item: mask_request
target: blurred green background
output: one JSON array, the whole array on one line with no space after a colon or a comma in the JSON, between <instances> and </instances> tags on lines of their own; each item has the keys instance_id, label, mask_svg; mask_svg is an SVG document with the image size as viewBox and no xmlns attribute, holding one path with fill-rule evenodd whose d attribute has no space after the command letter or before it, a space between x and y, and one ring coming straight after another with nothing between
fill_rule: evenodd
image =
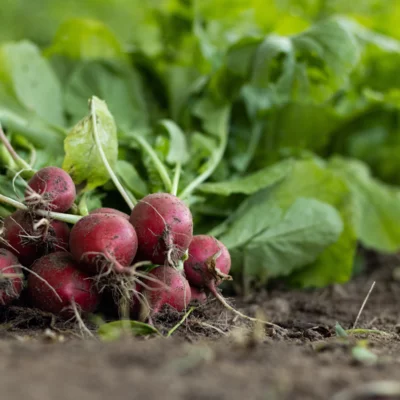
<instances>
[{"instance_id":1,"label":"blurred green background","mask_svg":"<svg viewBox=\"0 0 400 400\"><path fill-rule=\"evenodd\" d=\"M66 1L48 0L3 0L1 4L0 23L0 40L16 40L28 38L44 46L50 43L60 23L72 17L93 18L100 20L110 26L120 40L127 44L145 46L161 37L163 26L159 24L164 16L178 10L180 6L191 6L195 0L70 0ZM400 38L400 30L398 24L400 17L400 2L396 0L243 0L199 0L195 5L201 13L212 19L222 21L232 34L245 30L263 32L275 31L285 34L301 31L313 21L338 13L345 14L355 18L366 26L396 38ZM177 14L175 23L179 24L179 14Z\"/></svg>"}]
</instances>

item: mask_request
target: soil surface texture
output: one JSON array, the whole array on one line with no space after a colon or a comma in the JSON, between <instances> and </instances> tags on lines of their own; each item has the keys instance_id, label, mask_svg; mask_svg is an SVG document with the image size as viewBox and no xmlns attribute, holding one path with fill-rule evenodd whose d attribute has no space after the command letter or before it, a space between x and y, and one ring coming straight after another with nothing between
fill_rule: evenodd
<instances>
[{"instance_id":1,"label":"soil surface texture","mask_svg":"<svg viewBox=\"0 0 400 400\"><path fill-rule=\"evenodd\" d=\"M396 260L382 260L374 257L365 271L349 283L316 290L288 290L275 288L248 298L228 298L228 302L244 313L273 322L277 327L246 321L227 311L214 300L194 310L168 339L166 334L181 321L183 316L169 311L153 322L163 336L125 337L109 342L82 338L85 334L78 329L74 322L62 323L50 316L16 306L1 311L0 338L0 376L1 400L97 400L108 399L219 400L269 400L324 399L341 400L400 399L400 276ZM356 330L351 331L362 304L374 281L376 283L357 322Z\"/></svg>"}]
</instances>

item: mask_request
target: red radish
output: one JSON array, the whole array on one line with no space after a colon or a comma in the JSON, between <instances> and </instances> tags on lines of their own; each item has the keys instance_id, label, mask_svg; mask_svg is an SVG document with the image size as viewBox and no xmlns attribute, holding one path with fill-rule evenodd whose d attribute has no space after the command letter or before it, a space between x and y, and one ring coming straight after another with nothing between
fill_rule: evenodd
<instances>
[{"instance_id":1,"label":"red radish","mask_svg":"<svg viewBox=\"0 0 400 400\"><path fill-rule=\"evenodd\" d=\"M10 303L17 298L18 298L23 288L22 273L18 260L14 254L9 251L5 249L0 249L0 305L6 305Z\"/></svg>"},{"instance_id":2,"label":"red radish","mask_svg":"<svg viewBox=\"0 0 400 400\"><path fill-rule=\"evenodd\" d=\"M99 208L91 211L89 214L115 214L125 218L125 219L129 220L129 215L116 209L104 207L105 208Z\"/></svg>"},{"instance_id":3,"label":"red radish","mask_svg":"<svg viewBox=\"0 0 400 400\"><path fill-rule=\"evenodd\" d=\"M75 261L70 253L64 252L55 252L38 259L32 267L32 272L28 278L28 294L33 306L37 307L43 311L50 312L67 318L73 315L75 306L84 313L94 312L99 302L100 297L93 285L93 281L84 273L79 270L79 264Z\"/></svg>"},{"instance_id":4,"label":"red radish","mask_svg":"<svg viewBox=\"0 0 400 400\"><path fill-rule=\"evenodd\" d=\"M18 258L21 263L26 266L30 266L35 260L44 254L59 250L66 250L68 246L69 228L66 223L54 220L50 221L44 218L37 218L31 213L22 210L18 210L4 219L2 236L3 242L2 246L13 252Z\"/></svg>"},{"instance_id":5,"label":"red radish","mask_svg":"<svg viewBox=\"0 0 400 400\"><path fill-rule=\"evenodd\" d=\"M184 264L185 274L191 285L200 288L206 288L212 291L211 286L218 286L223 280L230 279L229 274L231 263L230 255L226 247L218 240L212 236L204 235L195 235L189 247L189 257Z\"/></svg>"},{"instance_id":6,"label":"red radish","mask_svg":"<svg viewBox=\"0 0 400 400\"><path fill-rule=\"evenodd\" d=\"M69 243L70 229L67 223L60 221L56 220L52 220L50 223L47 237L44 237L44 240L46 240L46 248L47 246L46 254L51 252L58 251L68 251L69 247Z\"/></svg>"},{"instance_id":7,"label":"red radish","mask_svg":"<svg viewBox=\"0 0 400 400\"><path fill-rule=\"evenodd\" d=\"M184 310L191 301L191 293L189 284L185 277L177 270L175 268L167 266L161 266L154 269L148 274L149 279L143 279L143 285L144 287L142 292L144 297L147 301L149 309L147 310L147 314L152 315L159 313L166 304L174 308L180 312ZM147 316L142 312L142 318Z\"/></svg>"},{"instance_id":8,"label":"red radish","mask_svg":"<svg viewBox=\"0 0 400 400\"><path fill-rule=\"evenodd\" d=\"M86 215L76 223L71 230L70 237L70 250L76 260L82 263L81 266L87 273L94 274L103 273L105 268L109 272L129 272L129 266L132 262L136 254L138 243L136 232L132 225L124 218L115 214L95 214Z\"/></svg>"},{"instance_id":9,"label":"red radish","mask_svg":"<svg viewBox=\"0 0 400 400\"><path fill-rule=\"evenodd\" d=\"M193 222L191 213L188 207L177 197L167 193L156 193L144 197L133 209L130 217L130 221L135 228L138 236L139 245L138 250L138 259L150 261L155 264L163 265L167 262L174 265L179 259L181 259L188 248L193 236Z\"/></svg>"},{"instance_id":10,"label":"red radish","mask_svg":"<svg viewBox=\"0 0 400 400\"><path fill-rule=\"evenodd\" d=\"M250 317L238 311L229 304L218 290L217 287L223 280L232 280L232 277L228 275L231 265L231 260L230 255L226 247L218 240L212 236L204 235L196 235L193 239L189 247L189 257L184 263L185 274L190 284L196 287L204 289L212 293L217 300L227 309L241 317L252 321L262 323L273 327L277 329L282 330L279 326L256 318Z\"/></svg>"},{"instance_id":11,"label":"red radish","mask_svg":"<svg viewBox=\"0 0 400 400\"><path fill-rule=\"evenodd\" d=\"M191 300L193 301L195 300L202 304L206 303L207 299L207 295L205 291L192 286L190 287L191 291Z\"/></svg>"},{"instance_id":12,"label":"red radish","mask_svg":"<svg viewBox=\"0 0 400 400\"><path fill-rule=\"evenodd\" d=\"M76 194L76 189L73 181L69 174L60 168L56 167L45 167L36 172L33 177L29 180L27 189L25 195L25 200L27 205L35 208L41 208L48 209L55 212L64 212L71 208L75 200Z\"/></svg>"},{"instance_id":13,"label":"red radish","mask_svg":"<svg viewBox=\"0 0 400 400\"><path fill-rule=\"evenodd\" d=\"M18 210L4 219L3 224L3 234L2 232L3 244L16 255L21 263L26 266L30 266L41 254L42 250L38 242L34 240L33 229L34 220L31 214L22 210Z\"/></svg>"}]
</instances>

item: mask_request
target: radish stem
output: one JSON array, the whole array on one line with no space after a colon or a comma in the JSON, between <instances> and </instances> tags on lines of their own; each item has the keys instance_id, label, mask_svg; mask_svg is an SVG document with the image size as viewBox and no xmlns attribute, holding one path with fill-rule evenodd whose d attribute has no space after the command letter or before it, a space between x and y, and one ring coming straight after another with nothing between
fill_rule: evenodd
<instances>
[{"instance_id":1,"label":"radish stem","mask_svg":"<svg viewBox=\"0 0 400 400\"><path fill-rule=\"evenodd\" d=\"M132 199L127 193L121 184L111 167L104 152L99 136L97 125L95 103L92 99L91 104L91 113L93 125L93 129L94 139L99 151L100 156L104 165L108 172L111 179L124 199L128 205L131 210L138 201L132 195Z\"/></svg>"},{"instance_id":2,"label":"radish stem","mask_svg":"<svg viewBox=\"0 0 400 400\"><path fill-rule=\"evenodd\" d=\"M229 110L224 110L223 115L220 119L220 124L217 129L220 138L220 142L218 147L216 151L212 154L212 158L210 163L207 169L195 179L177 196L184 200L188 196L202 183L211 176L221 161L226 149L228 137L228 130Z\"/></svg>"},{"instance_id":3,"label":"radish stem","mask_svg":"<svg viewBox=\"0 0 400 400\"><path fill-rule=\"evenodd\" d=\"M143 149L149 156L152 160L162 180L167 191L171 192L172 188L172 183L168 173L164 165L156 153L144 138L136 134L132 134L132 137L141 145Z\"/></svg>"},{"instance_id":4,"label":"radish stem","mask_svg":"<svg viewBox=\"0 0 400 400\"><path fill-rule=\"evenodd\" d=\"M5 134L2 128L1 123L0 125L0 140L3 144L11 156L20 168L29 170L33 170L33 169L30 164L20 157L12 146Z\"/></svg>"},{"instance_id":5,"label":"radish stem","mask_svg":"<svg viewBox=\"0 0 400 400\"><path fill-rule=\"evenodd\" d=\"M181 171L181 163L177 163L176 166L172 184L171 194L175 196L177 195L178 188Z\"/></svg>"},{"instance_id":6,"label":"radish stem","mask_svg":"<svg viewBox=\"0 0 400 400\"><path fill-rule=\"evenodd\" d=\"M35 213L40 216L47 217L68 223L73 224L79 221L83 217L80 216L69 214L54 212L42 210L36 210ZM22 210L27 211L29 210L27 206L13 199L6 196L0 194L0 203L8 204L16 208Z\"/></svg>"}]
</instances>

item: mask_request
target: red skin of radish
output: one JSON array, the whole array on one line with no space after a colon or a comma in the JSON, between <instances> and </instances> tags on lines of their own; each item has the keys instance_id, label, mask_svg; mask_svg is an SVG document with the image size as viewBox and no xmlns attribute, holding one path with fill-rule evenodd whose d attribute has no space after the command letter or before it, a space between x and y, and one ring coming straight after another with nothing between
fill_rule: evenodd
<instances>
[{"instance_id":1,"label":"red skin of radish","mask_svg":"<svg viewBox=\"0 0 400 400\"><path fill-rule=\"evenodd\" d=\"M195 235L189 247L189 258L185 261L184 266L185 274L191 286L199 288L206 288L212 290L224 280L218 277L218 271L224 275L228 275L231 267L231 260L230 255L227 249L220 241L213 237L208 235ZM217 255L220 251L221 253L215 260L215 269L211 267L213 256ZM217 270L217 274L213 271Z\"/></svg>"},{"instance_id":2,"label":"red skin of radish","mask_svg":"<svg viewBox=\"0 0 400 400\"><path fill-rule=\"evenodd\" d=\"M115 214L125 218L125 219L129 220L129 215L116 209L104 207L105 208L99 208L91 211L89 214Z\"/></svg>"},{"instance_id":3,"label":"red skin of radish","mask_svg":"<svg viewBox=\"0 0 400 400\"><path fill-rule=\"evenodd\" d=\"M207 299L207 295L205 291L202 290L192 286L190 287L191 291L191 300L193 301L195 300L202 304L206 303Z\"/></svg>"},{"instance_id":4,"label":"red skin of radish","mask_svg":"<svg viewBox=\"0 0 400 400\"><path fill-rule=\"evenodd\" d=\"M60 168L56 167L45 167L36 172L33 177L29 180L28 185L32 190L43 197L43 206L48 206L49 210L56 212L65 212L70 209L74 202L76 197L76 189L73 181L69 174ZM26 205L37 205L32 199L30 202L29 198L31 191L27 188L25 195Z\"/></svg>"},{"instance_id":5,"label":"red skin of radish","mask_svg":"<svg viewBox=\"0 0 400 400\"><path fill-rule=\"evenodd\" d=\"M168 250L172 248L174 250L171 255L172 261L180 260L189 246L193 236L193 222L191 213L188 207L177 197L167 193L155 193L144 197L133 209L130 218L131 224L135 227L138 237L139 244L138 251L138 260L143 260L150 261L154 264L163 265L168 261L167 256Z\"/></svg>"},{"instance_id":6,"label":"red skin of radish","mask_svg":"<svg viewBox=\"0 0 400 400\"><path fill-rule=\"evenodd\" d=\"M55 252L38 259L32 267L32 271L44 279L56 290L62 301L60 301L52 290L42 281L32 274L29 274L28 281L28 294L33 306L43 311L53 313L66 318L75 315L70 307L74 300L78 309L84 313L89 313L94 311L99 303L100 297L88 275L79 270L79 264L75 261L70 253L64 252Z\"/></svg>"},{"instance_id":7,"label":"red skin of radish","mask_svg":"<svg viewBox=\"0 0 400 400\"><path fill-rule=\"evenodd\" d=\"M18 266L19 262L15 255L9 251L5 249L0 249L0 305L7 305L20 296L23 286L23 280L19 277L12 277L4 278L1 274L22 274L21 270Z\"/></svg>"},{"instance_id":8,"label":"red skin of radish","mask_svg":"<svg viewBox=\"0 0 400 400\"><path fill-rule=\"evenodd\" d=\"M50 225L49 232L53 241L50 245L51 245L50 249L52 250L47 253L55 251L69 251L69 243L70 229L67 223L63 222L64 221L53 220Z\"/></svg>"},{"instance_id":9,"label":"red skin of radish","mask_svg":"<svg viewBox=\"0 0 400 400\"><path fill-rule=\"evenodd\" d=\"M181 312L187 307L191 300L191 292L189 284L186 278L179 271L172 267L166 266L161 266L152 270L148 275L159 280L157 282L144 279L143 282L151 289L143 288L142 292L149 304L150 308L150 314L154 315L160 312L163 306L166 304Z\"/></svg>"},{"instance_id":10,"label":"red skin of radish","mask_svg":"<svg viewBox=\"0 0 400 400\"><path fill-rule=\"evenodd\" d=\"M4 226L3 238L8 246L3 242L2 246L13 252L24 266L29 266L38 258L45 254L59 250L68 250L69 228L66 223L55 220L51 221L47 234L45 234L45 226L41 226L34 230L34 225L38 220L29 213L23 210L19 210L4 219ZM31 236L35 236L37 239L30 239L22 236L24 235Z\"/></svg>"},{"instance_id":11,"label":"red skin of radish","mask_svg":"<svg viewBox=\"0 0 400 400\"><path fill-rule=\"evenodd\" d=\"M95 274L100 273L106 262L115 272L129 272L129 266L132 262L137 252L138 242L137 236L134 227L124 218L115 214L95 214L86 215L76 223L71 230L69 243L71 252L75 259L81 263L81 268L86 272L90 274Z\"/></svg>"}]
</instances>

